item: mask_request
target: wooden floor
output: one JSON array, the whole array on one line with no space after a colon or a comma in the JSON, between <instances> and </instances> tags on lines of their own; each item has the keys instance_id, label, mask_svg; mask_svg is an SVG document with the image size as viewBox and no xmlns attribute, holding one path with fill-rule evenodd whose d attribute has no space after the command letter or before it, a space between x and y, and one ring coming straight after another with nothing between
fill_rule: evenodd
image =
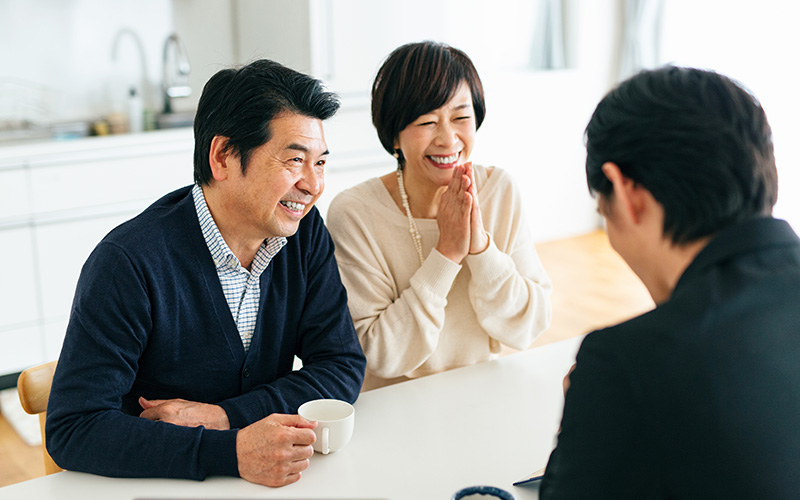
<instances>
[{"instance_id":1,"label":"wooden floor","mask_svg":"<svg viewBox=\"0 0 800 500\"><path fill-rule=\"evenodd\" d=\"M28 446L0 413L0 487L38 477L44 475L44 470L42 450L40 446Z\"/></svg>"},{"instance_id":2,"label":"wooden floor","mask_svg":"<svg viewBox=\"0 0 800 500\"><path fill-rule=\"evenodd\" d=\"M551 328L540 336L532 347L538 346L583 334L596 328L616 323L636 315L653 307L653 303L644 287L626 265L609 246L607 236L601 231L577 237L540 244L537 248L543 264L554 284L554 291L552 296L553 316ZM28 447L0 415L0 487L44 475L41 447Z\"/></svg>"},{"instance_id":3,"label":"wooden floor","mask_svg":"<svg viewBox=\"0 0 800 500\"><path fill-rule=\"evenodd\" d=\"M618 254L611 248L606 235L602 230L585 235L539 244L537 250L545 269L553 282L552 307L553 314L551 327L538 338L532 347L538 346L584 334L601 327L612 325L631 318L653 308L654 304L645 287Z\"/></svg>"}]
</instances>

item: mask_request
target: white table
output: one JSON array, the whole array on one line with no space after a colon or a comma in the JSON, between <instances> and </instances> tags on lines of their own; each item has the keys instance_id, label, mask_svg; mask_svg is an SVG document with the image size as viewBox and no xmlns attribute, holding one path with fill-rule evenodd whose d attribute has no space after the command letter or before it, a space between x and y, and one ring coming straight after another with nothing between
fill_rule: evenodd
<instances>
[{"instance_id":1,"label":"white table","mask_svg":"<svg viewBox=\"0 0 800 500\"><path fill-rule=\"evenodd\" d=\"M514 494L518 500L538 498L538 486L516 487L511 485L545 464L554 444L563 406L562 379L573 362L581 337L511 355L495 360L363 393L356 404L355 431L352 440L344 449L326 456L315 454L299 482L277 489L254 485L238 478L216 477L203 481L152 479L115 479L68 471L0 488L0 499L116 500L154 498L232 498L446 500L462 487L485 484L502 488Z\"/></svg>"}]
</instances>

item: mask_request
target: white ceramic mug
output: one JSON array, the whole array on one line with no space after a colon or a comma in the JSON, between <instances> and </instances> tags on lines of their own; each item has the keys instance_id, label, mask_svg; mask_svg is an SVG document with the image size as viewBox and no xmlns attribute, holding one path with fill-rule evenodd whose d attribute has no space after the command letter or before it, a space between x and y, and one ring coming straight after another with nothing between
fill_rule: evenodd
<instances>
[{"instance_id":1,"label":"white ceramic mug","mask_svg":"<svg viewBox=\"0 0 800 500\"><path fill-rule=\"evenodd\" d=\"M313 445L315 451L324 454L334 452L344 447L349 441L353 433L355 409L352 405L344 401L333 399L320 399L306 402L298 408L298 414L308 420L315 421L319 424L314 430L317 439Z\"/></svg>"}]
</instances>

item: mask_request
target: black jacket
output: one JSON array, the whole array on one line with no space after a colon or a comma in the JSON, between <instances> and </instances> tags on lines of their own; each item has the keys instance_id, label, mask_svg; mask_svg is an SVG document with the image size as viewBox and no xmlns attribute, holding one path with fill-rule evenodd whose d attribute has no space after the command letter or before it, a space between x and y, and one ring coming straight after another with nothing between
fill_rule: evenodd
<instances>
[{"instance_id":1,"label":"black jacket","mask_svg":"<svg viewBox=\"0 0 800 500\"><path fill-rule=\"evenodd\" d=\"M582 344L566 399L561 431L540 490L541 500L586 498L597 499L800 499L800 241L786 222L763 217L718 232L684 272L669 300L647 313L619 325L589 334Z\"/></svg>"}]
</instances>

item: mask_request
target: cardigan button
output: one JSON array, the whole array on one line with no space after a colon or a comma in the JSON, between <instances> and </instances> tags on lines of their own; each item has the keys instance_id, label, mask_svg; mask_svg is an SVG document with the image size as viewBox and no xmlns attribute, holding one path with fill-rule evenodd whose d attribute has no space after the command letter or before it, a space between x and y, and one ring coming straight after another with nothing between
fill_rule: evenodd
<instances>
[{"instance_id":1,"label":"cardigan button","mask_svg":"<svg viewBox=\"0 0 800 500\"><path fill-rule=\"evenodd\" d=\"M249 368L244 368L242 374L244 378L248 378L250 373Z\"/></svg>"}]
</instances>

